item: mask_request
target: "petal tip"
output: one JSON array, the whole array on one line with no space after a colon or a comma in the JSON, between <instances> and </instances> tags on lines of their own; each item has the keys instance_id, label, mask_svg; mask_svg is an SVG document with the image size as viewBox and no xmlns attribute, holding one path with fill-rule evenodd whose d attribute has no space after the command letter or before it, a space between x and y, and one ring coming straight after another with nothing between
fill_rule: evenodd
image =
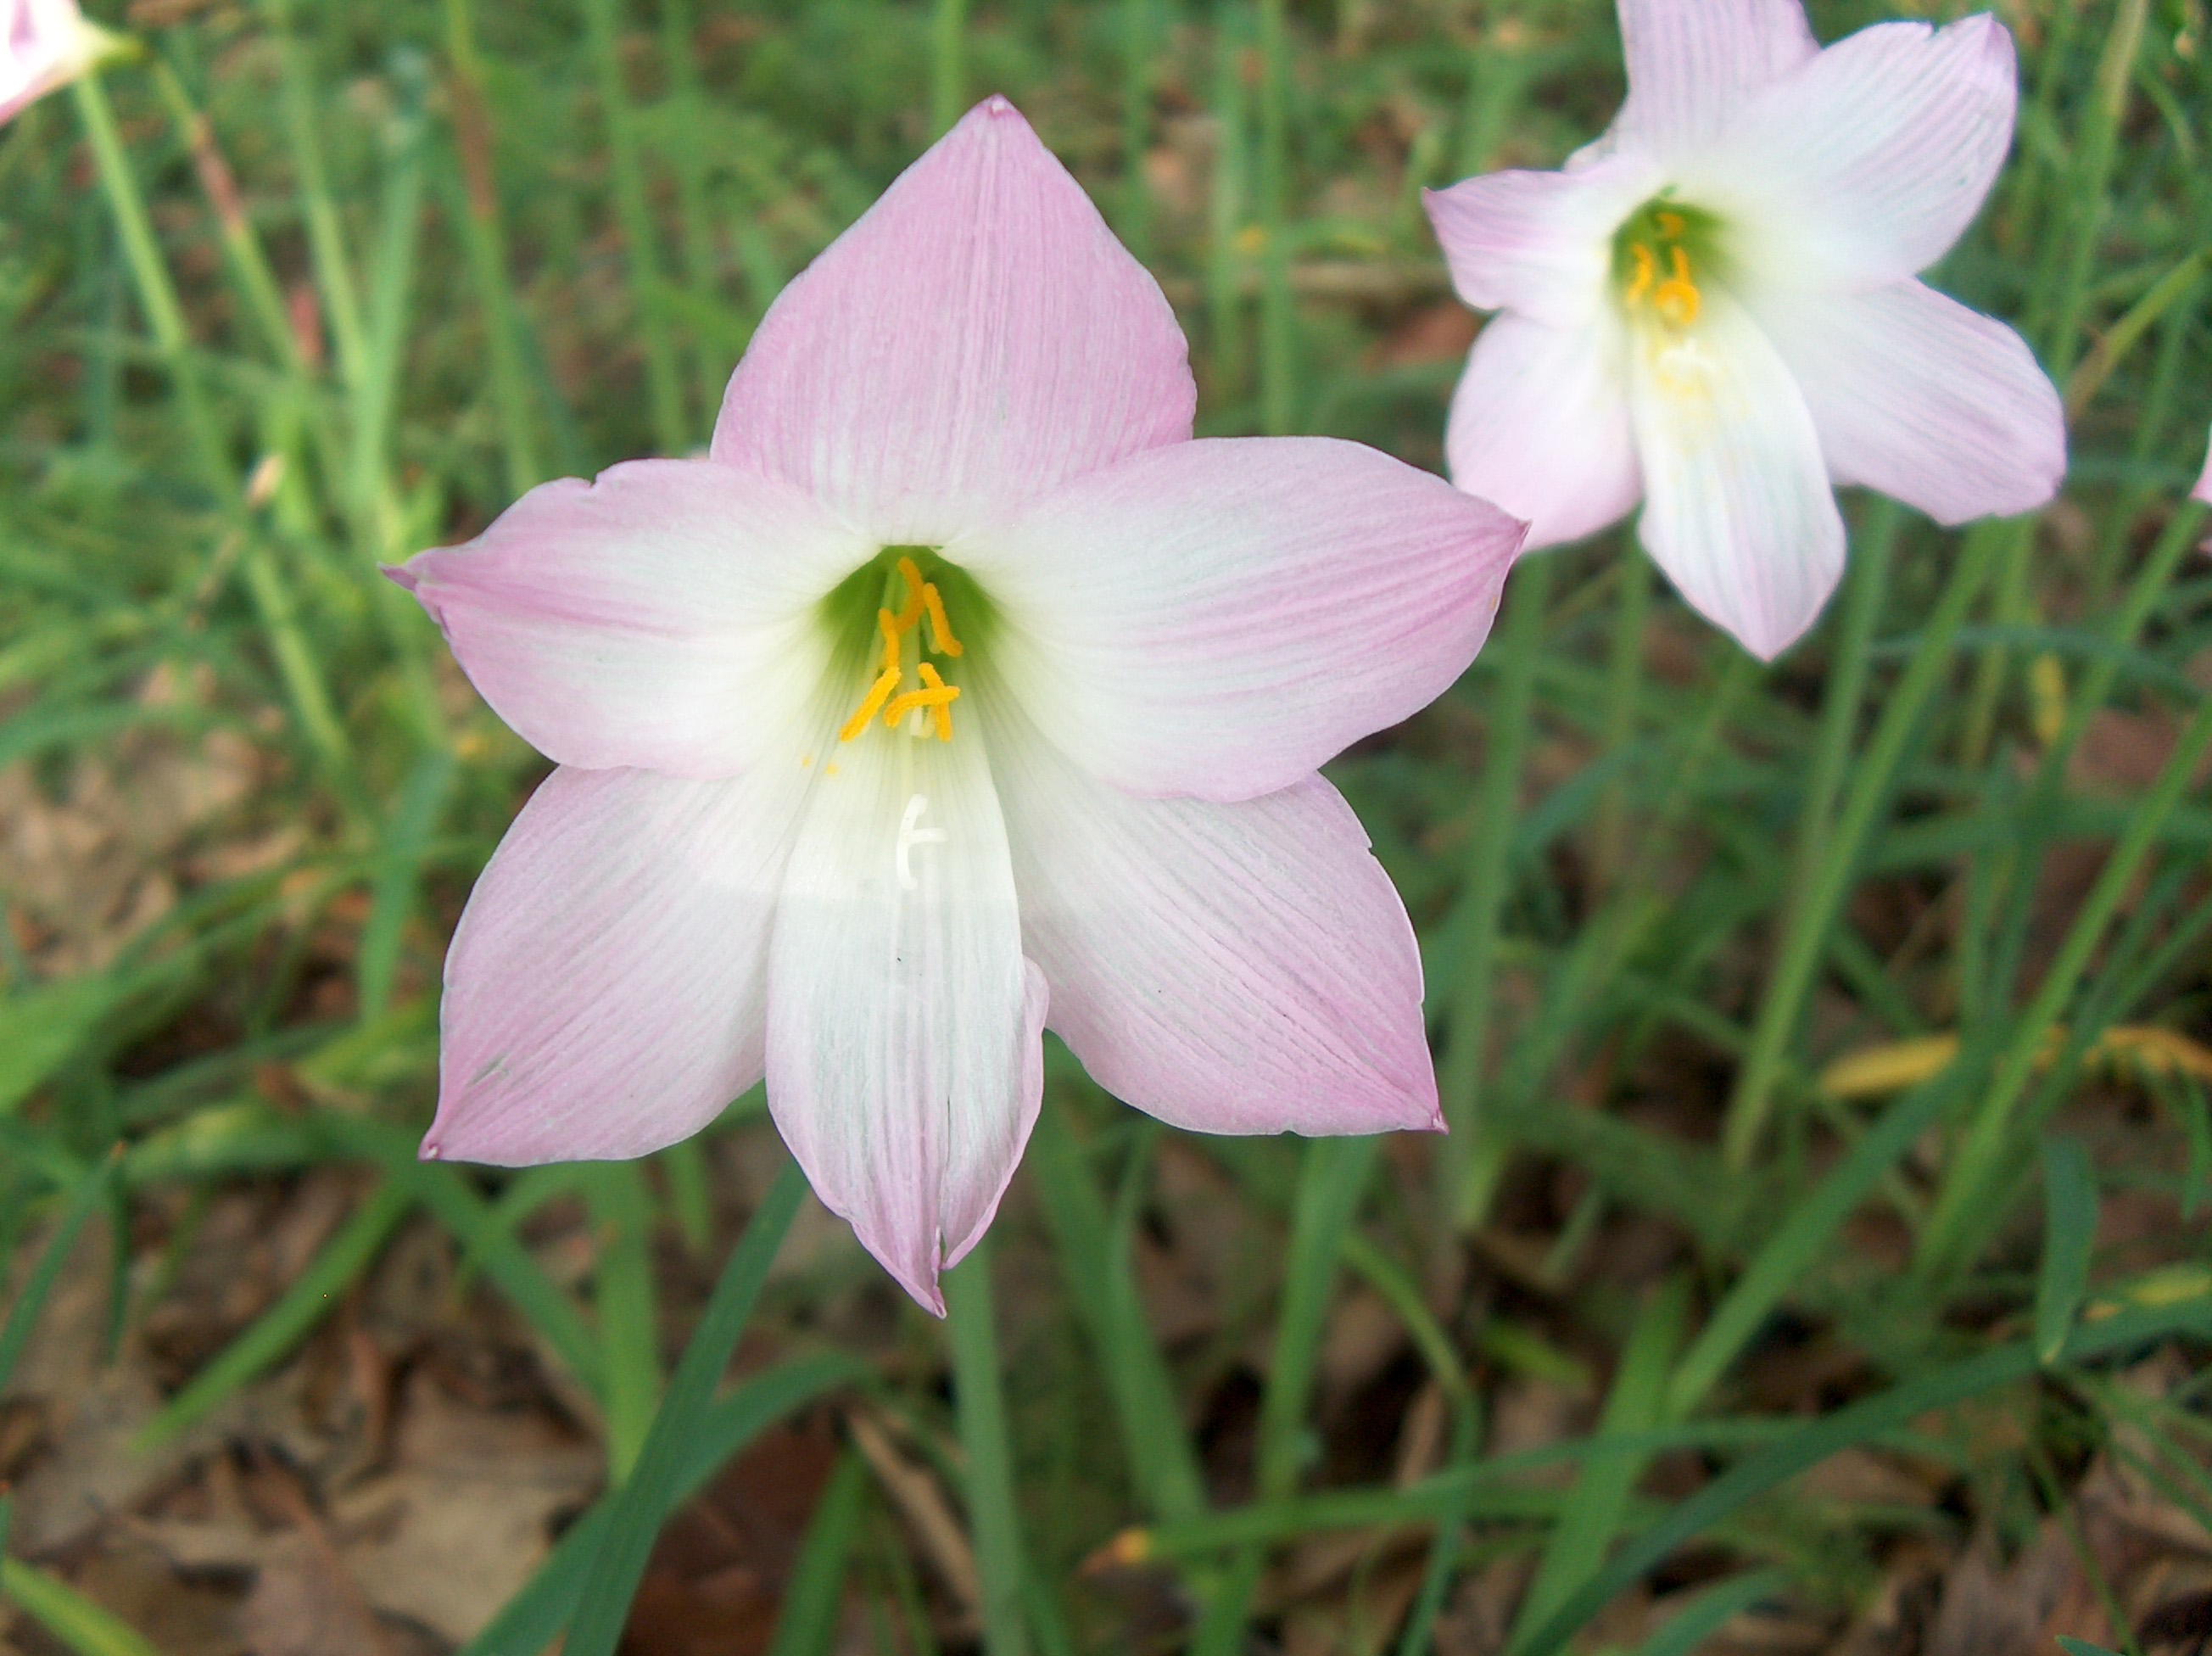
<instances>
[{"instance_id":1,"label":"petal tip","mask_svg":"<svg viewBox=\"0 0 2212 1656\"><path fill-rule=\"evenodd\" d=\"M420 577L409 563L385 563L379 565L380 573L394 584L411 594L416 591Z\"/></svg>"}]
</instances>

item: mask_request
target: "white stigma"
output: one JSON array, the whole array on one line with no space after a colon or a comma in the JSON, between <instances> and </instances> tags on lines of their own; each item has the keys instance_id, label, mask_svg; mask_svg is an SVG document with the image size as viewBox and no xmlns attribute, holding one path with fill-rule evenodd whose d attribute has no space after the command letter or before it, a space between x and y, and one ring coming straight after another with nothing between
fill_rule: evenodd
<instances>
[{"instance_id":1,"label":"white stigma","mask_svg":"<svg viewBox=\"0 0 2212 1656\"><path fill-rule=\"evenodd\" d=\"M926 795L917 793L910 796L905 807L898 832L896 848L896 873L902 890L917 891L919 884L910 868L910 854L915 845L944 843L948 837L945 830L918 826L928 807Z\"/></svg>"}]
</instances>

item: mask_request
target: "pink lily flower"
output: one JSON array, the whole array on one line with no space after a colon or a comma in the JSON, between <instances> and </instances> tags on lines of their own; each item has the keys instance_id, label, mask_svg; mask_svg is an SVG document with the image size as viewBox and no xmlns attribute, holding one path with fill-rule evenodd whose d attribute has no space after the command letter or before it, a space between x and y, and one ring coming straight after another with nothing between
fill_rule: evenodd
<instances>
[{"instance_id":1,"label":"pink lily flower","mask_svg":"<svg viewBox=\"0 0 2212 1656\"><path fill-rule=\"evenodd\" d=\"M118 48L119 38L85 20L76 0L0 0L0 124L12 119L30 103L76 78Z\"/></svg>"},{"instance_id":2,"label":"pink lily flower","mask_svg":"<svg viewBox=\"0 0 2212 1656\"><path fill-rule=\"evenodd\" d=\"M2207 461L2203 472L2192 492L2192 497L2209 505L2212 505L2212 449L2208 449Z\"/></svg>"},{"instance_id":3,"label":"pink lily flower","mask_svg":"<svg viewBox=\"0 0 2212 1656\"><path fill-rule=\"evenodd\" d=\"M1413 933L1355 817L1315 769L1353 740L1407 717L1453 682L1482 643L1523 526L1438 479L1357 444L1319 439L1194 441L1187 345L1164 296L1011 104L991 99L915 164L771 307L730 383L708 459L642 460L533 490L470 545L422 553L399 570L495 710L560 766L530 800L475 889L447 959L440 1105L422 1154L500 1164L643 1155L696 1131L765 1074L770 1112L822 1198L921 1304L942 1314L937 1279L988 1226L1039 1109L1045 1024L1120 1098L1178 1126L1216 1132L1338 1134L1440 1127Z\"/></svg>"},{"instance_id":4,"label":"pink lily flower","mask_svg":"<svg viewBox=\"0 0 2212 1656\"><path fill-rule=\"evenodd\" d=\"M2027 511L2051 499L2065 472L2063 420L2055 390L2017 334L1914 279L1952 246L1978 212L2009 146L2016 97L2014 52L2007 30L1985 14L1938 29L1915 21L1878 25L1820 49L1796 0L1619 0L1630 94L1608 131L1555 173L1508 170L1429 194L1426 205L1462 299L1498 314L1480 335L1451 409L1446 447L1455 482L1531 521L1531 547L1575 540L1616 521L1642 501L1641 541L1690 605L1768 660L1807 630L1841 577L1846 539L1832 485L1857 483L1888 493L1946 524Z\"/></svg>"}]
</instances>

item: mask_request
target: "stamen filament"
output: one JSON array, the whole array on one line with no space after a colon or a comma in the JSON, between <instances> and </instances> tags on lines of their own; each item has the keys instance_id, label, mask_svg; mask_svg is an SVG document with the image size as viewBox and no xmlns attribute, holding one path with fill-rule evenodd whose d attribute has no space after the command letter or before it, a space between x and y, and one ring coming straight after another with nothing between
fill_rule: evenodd
<instances>
[{"instance_id":1,"label":"stamen filament","mask_svg":"<svg viewBox=\"0 0 2212 1656\"><path fill-rule=\"evenodd\" d=\"M912 630L922 615L925 600L925 584L916 563L909 557L902 557L895 568L906 582L907 594L905 601L896 619L896 627L901 633Z\"/></svg>"},{"instance_id":2,"label":"stamen filament","mask_svg":"<svg viewBox=\"0 0 2212 1656\"><path fill-rule=\"evenodd\" d=\"M1632 308L1650 291L1656 278L1656 262L1650 248L1642 243L1632 244L1631 253L1636 262L1636 272L1624 296L1626 304Z\"/></svg>"},{"instance_id":3,"label":"stamen filament","mask_svg":"<svg viewBox=\"0 0 2212 1656\"><path fill-rule=\"evenodd\" d=\"M933 704L929 709L939 740L949 743L952 737L948 702ZM933 690L944 687L944 681L935 667L927 661L918 663L918 671L926 688ZM957 687L952 689L952 698L957 698Z\"/></svg>"},{"instance_id":4,"label":"stamen filament","mask_svg":"<svg viewBox=\"0 0 2212 1656\"><path fill-rule=\"evenodd\" d=\"M879 629L884 643L882 671L894 674L902 674L902 633L896 618L889 610L879 608L878 614Z\"/></svg>"},{"instance_id":5,"label":"stamen filament","mask_svg":"<svg viewBox=\"0 0 2212 1656\"><path fill-rule=\"evenodd\" d=\"M857 738L897 688L902 675L897 671L883 672L873 682L858 709L841 729L838 739L842 742L848 742Z\"/></svg>"},{"instance_id":6,"label":"stamen filament","mask_svg":"<svg viewBox=\"0 0 2212 1656\"><path fill-rule=\"evenodd\" d=\"M941 654L957 658L963 654L963 647L952 633L939 591L934 583L925 583L920 591L931 630L933 648Z\"/></svg>"},{"instance_id":7,"label":"stamen filament","mask_svg":"<svg viewBox=\"0 0 2212 1656\"><path fill-rule=\"evenodd\" d=\"M1653 304L1665 320L1677 327L1686 328L1695 322L1701 308L1701 295L1691 278L1691 265L1686 250L1678 245L1671 248L1674 275L1652 293Z\"/></svg>"}]
</instances>

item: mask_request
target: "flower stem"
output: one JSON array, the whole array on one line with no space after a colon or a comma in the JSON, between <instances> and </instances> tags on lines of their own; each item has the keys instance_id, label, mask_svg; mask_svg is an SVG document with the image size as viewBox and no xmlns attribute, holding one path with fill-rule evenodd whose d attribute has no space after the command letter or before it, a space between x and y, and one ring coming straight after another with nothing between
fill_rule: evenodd
<instances>
[{"instance_id":1,"label":"flower stem","mask_svg":"<svg viewBox=\"0 0 2212 1656\"><path fill-rule=\"evenodd\" d=\"M1468 844L1462 892L1464 941L1448 1013L1441 1100L1451 1133L1437 1161L1443 1182L1439 1207L1452 1235L1471 1224L1486 1202L1489 1175L1502 1154L1503 1136L1486 1124L1480 1115L1493 982L1503 911L1510 887L1509 855L1517 821L1523 758L1533 721L1534 683L1541 648L1555 555L1539 554L1518 563L1510 580L1503 633L1495 646L1498 678L1474 831Z\"/></svg>"},{"instance_id":2,"label":"flower stem","mask_svg":"<svg viewBox=\"0 0 2212 1656\"><path fill-rule=\"evenodd\" d=\"M1872 524L1854 554L1842 621L1797 829L1781 953L1792 962L1789 975L1777 973L1777 993L1807 975L1826 942L1828 921L1819 917L1815 934L1798 916L1827 865L1836 802L1849 766L1860 717L1875 632L1886 596L1890 564L1902 525L1900 509L1885 499L1874 508ZM1774 1087L1796 1023L1795 1005L1768 1014L1763 1005L1744 1066L1739 1072L1723 1133L1723 1148L1730 1168L1746 1169L1771 1105ZM1802 1002L1803 990L1791 986L1787 991Z\"/></svg>"},{"instance_id":3,"label":"flower stem","mask_svg":"<svg viewBox=\"0 0 2212 1656\"><path fill-rule=\"evenodd\" d=\"M769 1269L807 1187L796 1163L787 1162L732 1251L651 1422L632 1471L609 1498L605 1538L590 1561L576 1613L562 1647L565 1656L612 1656L662 1521L677 1501L684 1478L686 1454L710 1410L715 1387L744 1330Z\"/></svg>"},{"instance_id":4,"label":"flower stem","mask_svg":"<svg viewBox=\"0 0 2212 1656\"><path fill-rule=\"evenodd\" d=\"M1023 1570L1011 1448L999 1361L988 1238L978 1242L960 1266L945 1275L957 1414L968 1473L968 1506L981 1589L981 1612L987 1656L1026 1656L1028 1644L1023 1611Z\"/></svg>"},{"instance_id":5,"label":"flower stem","mask_svg":"<svg viewBox=\"0 0 2212 1656\"><path fill-rule=\"evenodd\" d=\"M585 0L584 9L591 46L597 64L599 96L608 146L615 210L628 259L656 440L664 454L682 454L690 441L682 381L668 326L657 233L647 199L635 118L623 80L620 46L618 0Z\"/></svg>"},{"instance_id":6,"label":"flower stem","mask_svg":"<svg viewBox=\"0 0 2212 1656\"><path fill-rule=\"evenodd\" d=\"M967 103L964 55L965 0L936 0L932 28L932 131L940 137L958 120Z\"/></svg>"},{"instance_id":7,"label":"flower stem","mask_svg":"<svg viewBox=\"0 0 2212 1656\"><path fill-rule=\"evenodd\" d=\"M241 543L240 567L302 733L349 808L357 815L365 810L344 730L318 671L282 575L242 508L238 477L198 368L180 303L156 242L142 192L125 155L104 88L95 74L76 80L71 88L143 308L166 366L195 454L216 508Z\"/></svg>"},{"instance_id":8,"label":"flower stem","mask_svg":"<svg viewBox=\"0 0 2212 1656\"><path fill-rule=\"evenodd\" d=\"M1262 235L1260 321L1260 396L1261 430L1267 435L1289 435L1297 426L1295 312L1290 282L1290 228L1287 217L1291 134L1289 114L1289 50L1285 0L1259 0L1258 29L1261 72L1259 102L1260 169L1259 226Z\"/></svg>"}]
</instances>

